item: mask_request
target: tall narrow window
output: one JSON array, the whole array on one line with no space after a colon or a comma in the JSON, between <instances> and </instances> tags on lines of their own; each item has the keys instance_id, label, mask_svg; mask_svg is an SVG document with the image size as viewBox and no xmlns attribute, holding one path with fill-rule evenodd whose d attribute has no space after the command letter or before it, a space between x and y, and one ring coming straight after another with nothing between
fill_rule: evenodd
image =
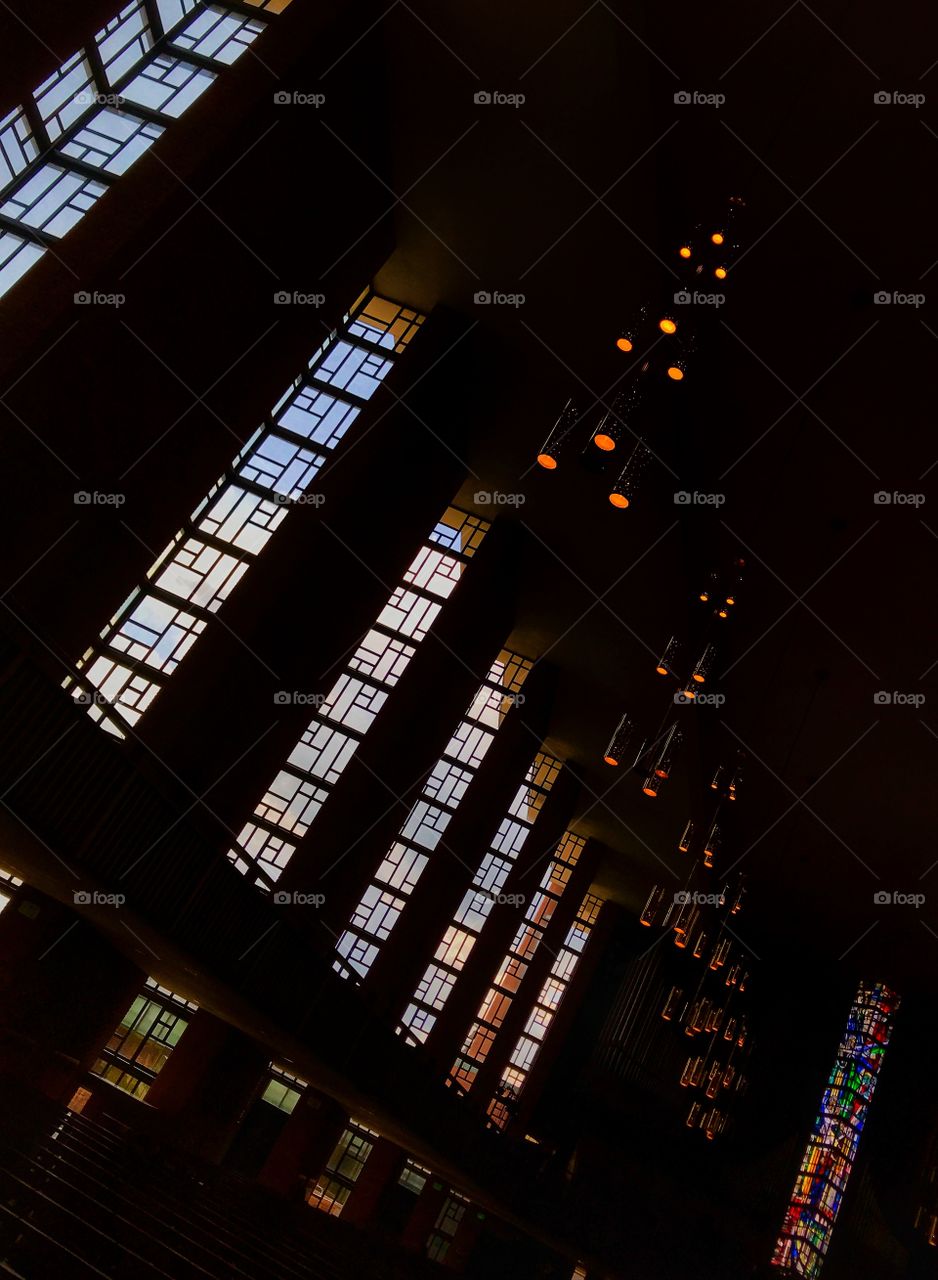
<instances>
[{"instance_id":1,"label":"tall narrow window","mask_svg":"<svg viewBox=\"0 0 938 1280\"><path fill-rule=\"evenodd\" d=\"M538 948L555 909L568 884L574 868L585 845L585 840L567 831L561 840L541 879L537 892L527 906L523 920L464 1040L461 1051L450 1071L450 1077L463 1091L469 1091L474 1083L479 1069L487 1057Z\"/></svg>"},{"instance_id":2,"label":"tall narrow window","mask_svg":"<svg viewBox=\"0 0 938 1280\"><path fill-rule=\"evenodd\" d=\"M402 585L396 588L309 723L286 762L271 783L228 857L243 874L253 872L257 886L268 890L279 877L366 734L410 662L489 528L488 523L451 506L443 513L405 573Z\"/></svg>"},{"instance_id":3,"label":"tall narrow window","mask_svg":"<svg viewBox=\"0 0 938 1280\"><path fill-rule=\"evenodd\" d=\"M17 107L0 122L0 214L23 229L20 237L7 228L0 232L0 296L83 217L119 176L213 83L219 73L239 57L265 29L267 16L281 12L290 0L252 0L259 14L246 14L227 4L190 0L131 0L94 37L91 45L74 53L34 90L29 108ZM101 179L87 174L86 165L98 171Z\"/></svg>"},{"instance_id":4,"label":"tall narrow window","mask_svg":"<svg viewBox=\"0 0 938 1280\"><path fill-rule=\"evenodd\" d=\"M436 1219L433 1232L429 1236L426 1247L426 1255L429 1259L441 1262L445 1259L454 1238L464 1217L469 1201L452 1190L444 1202Z\"/></svg>"},{"instance_id":5,"label":"tall narrow window","mask_svg":"<svg viewBox=\"0 0 938 1280\"><path fill-rule=\"evenodd\" d=\"M603 904L602 899L588 893L580 905L575 919L543 985L533 1009L515 1046L496 1092L487 1109L493 1125L503 1129L511 1118L530 1071L546 1037L560 1004L582 956Z\"/></svg>"},{"instance_id":6,"label":"tall narrow window","mask_svg":"<svg viewBox=\"0 0 938 1280\"><path fill-rule=\"evenodd\" d=\"M366 291L276 406L268 424L260 427L149 570L147 583L133 592L63 684L97 722L119 738L140 719L295 504L307 499L312 482L424 319L420 314Z\"/></svg>"},{"instance_id":7,"label":"tall narrow window","mask_svg":"<svg viewBox=\"0 0 938 1280\"><path fill-rule=\"evenodd\" d=\"M883 984L860 984L821 1104L821 1108L803 1158L773 1257L775 1268L814 1280L820 1273L856 1154L900 999Z\"/></svg>"},{"instance_id":8,"label":"tall narrow window","mask_svg":"<svg viewBox=\"0 0 938 1280\"><path fill-rule=\"evenodd\" d=\"M444 752L432 770L417 800L361 899L336 947L340 957L333 966L341 975L366 977L379 951L393 929L428 862L446 830L534 663L508 651L501 652L474 696Z\"/></svg>"},{"instance_id":9,"label":"tall narrow window","mask_svg":"<svg viewBox=\"0 0 938 1280\"><path fill-rule=\"evenodd\" d=\"M143 992L136 998L92 1068L92 1072L143 1101L188 1025L189 1017L198 1010L198 1006L148 978Z\"/></svg>"},{"instance_id":10,"label":"tall narrow window","mask_svg":"<svg viewBox=\"0 0 938 1280\"><path fill-rule=\"evenodd\" d=\"M374 1142L380 1135L351 1118L328 1161L322 1174L307 1187L306 1202L333 1216L339 1216L373 1149Z\"/></svg>"},{"instance_id":11,"label":"tall narrow window","mask_svg":"<svg viewBox=\"0 0 938 1280\"><path fill-rule=\"evenodd\" d=\"M399 1031L405 1031L409 1037L422 1042L426 1039L452 992L474 946L503 890L512 868L562 767L561 762L543 753L538 753L530 766L472 880L430 963L424 973L402 1017Z\"/></svg>"},{"instance_id":12,"label":"tall narrow window","mask_svg":"<svg viewBox=\"0 0 938 1280\"><path fill-rule=\"evenodd\" d=\"M14 875L0 868L0 913L4 910L12 900L17 889L22 886L23 881Z\"/></svg>"}]
</instances>

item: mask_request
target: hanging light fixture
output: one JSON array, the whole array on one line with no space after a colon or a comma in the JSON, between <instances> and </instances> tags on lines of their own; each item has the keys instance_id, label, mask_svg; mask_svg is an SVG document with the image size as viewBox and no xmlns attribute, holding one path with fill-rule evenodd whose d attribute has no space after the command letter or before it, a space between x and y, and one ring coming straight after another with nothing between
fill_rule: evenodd
<instances>
[{"instance_id":1,"label":"hanging light fixture","mask_svg":"<svg viewBox=\"0 0 938 1280\"><path fill-rule=\"evenodd\" d=\"M634 388L627 393L618 394L600 420L593 434L591 443L602 452L612 452L617 448L626 429L624 413L626 403L637 399Z\"/></svg>"},{"instance_id":2,"label":"hanging light fixture","mask_svg":"<svg viewBox=\"0 0 938 1280\"><path fill-rule=\"evenodd\" d=\"M695 833L695 824L693 820L689 820L686 825L679 841L678 848L680 852L688 852Z\"/></svg>"},{"instance_id":3,"label":"hanging light fixture","mask_svg":"<svg viewBox=\"0 0 938 1280\"><path fill-rule=\"evenodd\" d=\"M721 833L718 823L714 822L709 831L704 844L704 866L710 869L713 865L713 859L721 844Z\"/></svg>"},{"instance_id":4,"label":"hanging light fixture","mask_svg":"<svg viewBox=\"0 0 938 1280\"><path fill-rule=\"evenodd\" d=\"M698 597L700 601L706 603L710 601L715 595L717 583L717 575L711 572L708 576L705 583L700 589Z\"/></svg>"},{"instance_id":5,"label":"hanging light fixture","mask_svg":"<svg viewBox=\"0 0 938 1280\"><path fill-rule=\"evenodd\" d=\"M666 335L672 335L676 333L677 329L677 322L672 316L666 315L659 320L658 325L660 331Z\"/></svg>"},{"instance_id":6,"label":"hanging light fixture","mask_svg":"<svg viewBox=\"0 0 938 1280\"><path fill-rule=\"evenodd\" d=\"M685 243L678 250L679 255L682 259L687 260L691 258L692 254L692 249L690 245Z\"/></svg>"},{"instance_id":7,"label":"hanging light fixture","mask_svg":"<svg viewBox=\"0 0 938 1280\"><path fill-rule=\"evenodd\" d=\"M656 666L657 673L662 676L675 675L675 664L680 652L680 645L676 637L672 636L669 640Z\"/></svg>"},{"instance_id":8,"label":"hanging light fixture","mask_svg":"<svg viewBox=\"0 0 938 1280\"><path fill-rule=\"evenodd\" d=\"M667 376L673 381L683 381L687 370L687 361L683 357L679 357L670 361L667 367Z\"/></svg>"},{"instance_id":9,"label":"hanging light fixture","mask_svg":"<svg viewBox=\"0 0 938 1280\"><path fill-rule=\"evenodd\" d=\"M671 1021L677 1012L683 992L681 988L673 986L665 1002L662 1012L662 1018L666 1021Z\"/></svg>"},{"instance_id":10,"label":"hanging light fixture","mask_svg":"<svg viewBox=\"0 0 938 1280\"><path fill-rule=\"evenodd\" d=\"M710 239L713 244L719 246L725 243L725 233L722 231L717 231L712 233Z\"/></svg>"},{"instance_id":11,"label":"hanging light fixture","mask_svg":"<svg viewBox=\"0 0 938 1280\"><path fill-rule=\"evenodd\" d=\"M716 658L716 649L714 645L708 644L698 660L692 672L692 680L698 684L704 684Z\"/></svg>"},{"instance_id":12,"label":"hanging light fixture","mask_svg":"<svg viewBox=\"0 0 938 1280\"><path fill-rule=\"evenodd\" d=\"M637 442L621 473L616 480L609 494L609 500L612 505L620 509L625 509L631 504L638 481L647 463L650 456L648 449L642 442Z\"/></svg>"},{"instance_id":13,"label":"hanging light fixture","mask_svg":"<svg viewBox=\"0 0 938 1280\"><path fill-rule=\"evenodd\" d=\"M606 749L603 759L606 764L616 767L620 765L623 756L633 733L633 726L632 722L627 714L623 714L617 727Z\"/></svg>"},{"instance_id":14,"label":"hanging light fixture","mask_svg":"<svg viewBox=\"0 0 938 1280\"><path fill-rule=\"evenodd\" d=\"M537 456L537 463L546 470L555 470L559 464L559 455L570 435L578 420L574 403L572 399L568 399L555 424Z\"/></svg>"},{"instance_id":15,"label":"hanging light fixture","mask_svg":"<svg viewBox=\"0 0 938 1280\"><path fill-rule=\"evenodd\" d=\"M722 785L725 769L721 763L717 768L710 783L711 790L718 791Z\"/></svg>"},{"instance_id":16,"label":"hanging light fixture","mask_svg":"<svg viewBox=\"0 0 938 1280\"><path fill-rule=\"evenodd\" d=\"M727 791L727 799L734 802L737 799L738 789L742 781L742 769L738 766L734 771L728 784Z\"/></svg>"},{"instance_id":17,"label":"hanging light fixture","mask_svg":"<svg viewBox=\"0 0 938 1280\"><path fill-rule=\"evenodd\" d=\"M653 886L639 919L639 924L649 928L655 922L664 902L665 896L665 886Z\"/></svg>"},{"instance_id":18,"label":"hanging light fixture","mask_svg":"<svg viewBox=\"0 0 938 1280\"><path fill-rule=\"evenodd\" d=\"M670 774L673 756L681 744L684 736L674 723L666 732L656 759L653 772L656 777L662 779L667 779Z\"/></svg>"},{"instance_id":19,"label":"hanging light fixture","mask_svg":"<svg viewBox=\"0 0 938 1280\"><path fill-rule=\"evenodd\" d=\"M727 275L727 269L723 266L717 266L714 271L714 275L717 279L722 280L726 279Z\"/></svg>"}]
</instances>

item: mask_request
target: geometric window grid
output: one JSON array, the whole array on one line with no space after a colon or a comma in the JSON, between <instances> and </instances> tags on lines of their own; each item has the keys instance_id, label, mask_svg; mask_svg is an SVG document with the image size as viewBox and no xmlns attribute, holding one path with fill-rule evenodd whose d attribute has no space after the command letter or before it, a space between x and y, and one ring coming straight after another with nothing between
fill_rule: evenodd
<instances>
[{"instance_id":1,"label":"geometric window grid","mask_svg":"<svg viewBox=\"0 0 938 1280\"><path fill-rule=\"evenodd\" d=\"M339 1216L373 1149L374 1142L380 1135L351 1118L318 1179L307 1184L306 1201L312 1206L333 1216Z\"/></svg>"},{"instance_id":2,"label":"geometric window grid","mask_svg":"<svg viewBox=\"0 0 938 1280\"><path fill-rule=\"evenodd\" d=\"M342 976L359 982L367 976L383 943L393 929L428 862L444 834L507 713L515 703L522 685L533 666L532 661L503 649L497 657L469 705L443 753L431 771L418 798L360 900L336 946L338 956L332 968Z\"/></svg>"},{"instance_id":3,"label":"geometric window grid","mask_svg":"<svg viewBox=\"0 0 938 1280\"><path fill-rule=\"evenodd\" d=\"M475 1082L478 1070L487 1057L536 951L585 845L585 840L568 831L563 836L541 879L538 890L528 905L524 917L465 1038L459 1055L452 1066L448 1083L453 1083L463 1091L469 1091Z\"/></svg>"},{"instance_id":4,"label":"geometric window grid","mask_svg":"<svg viewBox=\"0 0 938 1280\"><path fill-rule=\"evenodd\" d=\"M135 999L92 1068L92 1072L142 1101L187 1027L189 1015L197 1011L198 1006L148 978L143 992Z\"/></svg>"},{"instance_id":5,"label":"geometric window grid","mask_svg":"<svg viewBox=\"0 0 938 1280\"><path fill-rule=\"evenodd\" d=\"M396 588L313 716L287 760L238 836L238 843L226 855L242 874L254 871L256 886L267 891L274 885L296 850L296 841L306 833L394 687L400 679L445 602L455 588L490 527L486 521L450 506L437 522Z\"/></svg>"},{"instance_id":6,"label":"geometric window grid","mask_svg":"<svg viewBox=\"0 0 938 1280\"><path fill-rule=\"evenodd\" d=\"M401 1019L398 1032L422 1042L426 1039L453 990L472 950L499 898L514 864L562 767L561 762L543 753L538 753L529 767L490 846L485 853L435 953L433 961L428 965Z\"/></svg>"},{"instance_id":7,"label":"geometric window grid","mask_svg":"<svg viewBox=\"0 0 938 1280\"><path fill-rule=\"evenodd\" d=\"M487 1109L491 1124L503 1130L514 1112L515 1105L584 951L604 901L588 892L580 905L575 919L543 985L530 1015L502 1074L499 1086Z\"/></svg>"},{"instance_id":8,"label":"geometric window grid","mask_svg":"<svg viewBox=\"0 0 938 1280\"><path fill-rule=\"evenodd\" d=\"M451 1191L440 1210L434 1225L434 1229L428 1239L426 1246L426 1256L431 1260L442 1262L448 1252L453 1238L456 1234L467 1209L469 1202L457 1193Z\"/></svg>"},{"instance_id":9,"label":"geometric window grid","mask_svg":"<svg viewBox=\"0 0 938 1280\"><path fill-rule=\"evenodd\" d=\"M0 214L18 224L23 236L11 242L9 227L0 236L0 297L44 254L46 246L67 234L109 187L161 134L265 29L266 17L234 13L225 6L200 0L131 0L93 38L88 50L79 49L34 90L27 108L17 106L0 121ZM289 1L255 6L265 14L277 14Z\"/></svg>"},{"instance_id":10,"label":"geometric window grid","mask_svg":"<svg viewBox=\"0 0 938 1280\"><path fill-rule=\"evenodd\" d=\"M418 313L365 292L336 330L331 333L274 409L271 420L255 433L148 571L147 581L128 598L62 684L102 727L119 738L139 720L289 513L292 504L303 502L313 481L424 318Z\"/></svg>"},{"instance_id":11,"label":"geometric window grid","mask_svg":"<svg viewBox=\"0 0 938 1280\"><path fill-rule=\"evenodd\" d=\"M855 1158L899 1004L899 997L883 984L860 983L822 1100L821 1108L802 1160L790 1202L775 1249L773 1264L779 1270L814 1280L820 1273Z\"/></svg>"}]
</instances>

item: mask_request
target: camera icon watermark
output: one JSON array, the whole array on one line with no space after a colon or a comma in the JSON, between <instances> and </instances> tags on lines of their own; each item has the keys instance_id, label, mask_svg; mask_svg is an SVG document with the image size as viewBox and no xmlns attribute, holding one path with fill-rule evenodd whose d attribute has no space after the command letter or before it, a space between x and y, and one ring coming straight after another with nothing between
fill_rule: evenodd
<instances>
[{"instance_id":1,"label":"camera icon watermark","mask_svg":"<svg viewBox=\"0 0 938 1280\"><path fill-rule=\"evenodd\" d=\"M724 494L683 491L676 491L673 496L673 500L676 505L712 506L718 508L725 504L726 498Z\"/></svg>"},{"instance_id":2,"label":"camera icon watermark","mask_svg":"<svg viewBox=\"0 0 938 1280\"><path fill-rule=\"evenodd\" d=\"M302 91L278 91L274 93L273 100L276 105L290 105L311 106L318 108L324 105L326 99L324 93L310 93Z\"/></svg>"},{"instance_id":3,"label":"camera icon watermark","mask_svg":"<svg viewBox=\"0 0 938 1280\"><path fill-rule=\"evenodd\" d=\"M725 704L726 698L722 693L696 692L693 697L681 689L674 693L673 700L674 704L680 706L687 705L721 707Z\"/></svg>"},{"instance_id":4,"label":"camera icon watermark","mask_svg":"<svg viewBox=\"0 0 938 1280\"><path fill-rule=\"evenodd\" d=\"M274 704L279 706L292 705L320 708L326 703L327 695L320 693L312 693L295 690L291 691L279 690L274 693L273 700Z\"/></svg>"},{"instance_id":5,"label":"camera icon watermark","mask_svg":"<svg viewBox=\"0 0 938 1280\"><path fill-rule=\"evenodd\" d=\"M873 496L874 505L902 505L917 508L923 505L925 501L925 494L895 491L876 491Z\"/></svg>"},{"instance_id":6,"label":"camera icon watermark","mask_svg":"<svg viewBox=\"0 0 938 1280\"><path fill-rule=\"evenodd\" d=\"M880 706L890 705L901 706L909 706L919 709L925 704L926 696L922 693L907 693L900 691L889 691L881 690L873 694L873 705Z\"/></svg>"},{"instance_id":7,"label":"camera icon watermark","mask_svg":"<svg viewBox=\"0 0 938 1280\"><path fill-rule=\"evenodd\" d=\"M517 308L525 304L526 300L526 295L522 293L510 293L498 291L481 290L474 292L473 301L475 305L509 306Z\"/></svg>"},{"instance_id":8,"label":"camera icon watermark","mask_svg":"<svg viewBox=\"0 0 938 1280\"><path fill-rule=\"evenodd\" d=\"M111 506L118 509L126 503L126 495L119 493L109 493L97 491L76 491L73 496L74 505L85 506Z\"/></svg>"},{"instance_id":9,"label":"camera icon watermark","mask_svg":"<svg viewBox=\"0 0 938 1280\"><path fill-rule=\"evenodd\" d=\"M507 93L495 90L491 91L480 90L473 93L473 101L475 105L504 105L518 108L526 102L526 96L522 93Z\"/></svg>"},{"instance_id":10,"label":"camera icon watermark","mask_svg":"<svg viewBox=\"0 0 938 1280\"><path fill-rule=\"evenodd\" d=\"M925 95L921 93L909 93L901 91L890 91L880 90L873 93L873 101L875 105L900 105L911 106L917 109L923 105L926 99Z\"/></svg>"},{"instance_id":11,"label":"camera icon watermark","mask_svg":"<svg viewBox=\"0 0 938 1280\"><path fill-rule=\"evenodd\" d=\"M105 306L118 308L124 305L126 301L126 295L122 293L107 293L99 291L80 290L73 295L73 301L75 305L90 306Z\"/></svg>"},{"instance_id":12,"label":"camera icon watermark","mask_svg":"<svg viewBox=\"0 0 938 1280\"><path fill-rule=\"evenodd\" d=\"M324 505L326 499L323 493L307 493L295 494L273 493L270 498L275 504L283 506L310 506L318 508Z\"/></svg>"},{"instance_id":13,"label":"camera icon watermark","mask_svg":"<svg viewBox=\"0 0 938 1280\"><path fill-rule=\"evenodd\" d=\"M725 304L725 295L721 293L707 293L696 291L680 290L673 295L673 300L676 305L690 305L719 307Z\"/></svg>"},{"instance_id":14,"label":"camera icon watermark","mask_svg":"<svg viewBox=\"0 0 938 1280\"><path fill-rule=\"evenodd\" d=\"M926 895L922 893L910 893L899 891L878 890L874 892L873 899L874 905L906 905L918 908L922 906L926 899Z\"/></svg>"},{"instance_id":15,"label":"camera icon watermark","mask_svg":"<svg viewBox=\"0 0 938 1280\"><path fill-rule=\"evenodd\" d=\"M275 890L271 896L275 905L292 905L311 906L318 908L323 906L326 899L324 894L298 891Z\"/></svg>"},{"instance_id":16,"label":"camera icon watermark","mask_svg":"<svg viewBox=\"0 0 938 1280\"><path fill-rule=\"evenodd\" d=\"M525 503L526 495L522 493L495 491L477 491L473 496L474 502L478 505L512 506L519 507Z\"/></svg>"},{"instance_id":17,"label":"camera icon watermark","mask_svg":"<svg viewBox=\"0 0 938 1280\"><path fill-rule=\"evenodd\" d=\"M71 696L73 701L80 706L111 706L110 702L102 692L96 689L88 690L77 687Z\"/></svg>"},{"instance_id":18,"label":"camera icon watermark","mask_svg":"<svg viewBox=\"0 0 938 1280\"><path fill-rule=\"evenodd\" d=\"M278 290L274 295L273 300L276 305L291 305L320 307L324 305L326 300L325 295L321 293L309 293L296 290L291 291L285 290Z\"/></svg>"},{"instance_id":19,"label":"camera icon watermark","mask_svg":"<svg viewBox=\"0 0 938 1280\"><path fill-rule=\"evenodd\" d=\"M710 93L693 90L679 90L674 93L673 100L676 105L684 105L705 106L718 109L724 105L726 101L725 95L721 93Z\"/></svg>"},{"instance_id":20,"label":"camera icon watermark","mask_svg":"<svg viewBox=\"0 0 938 1280\"><path fill-rule=\"evenodd\" d=\"M891 291L880 290L873 293L873 305L886 305L911 306L917 309L925 304L926 298L925 293L907 293L895 290Z\"/></svg>"}]
</instances>

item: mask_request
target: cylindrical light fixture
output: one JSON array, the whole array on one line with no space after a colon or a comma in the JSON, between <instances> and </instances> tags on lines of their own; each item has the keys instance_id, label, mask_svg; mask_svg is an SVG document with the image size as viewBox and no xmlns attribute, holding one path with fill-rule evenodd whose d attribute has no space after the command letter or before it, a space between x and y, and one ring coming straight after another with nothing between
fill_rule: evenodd
<instances>
[{"instance_id":1,"label":"cylindrical light fixture","mask_svg":"<svg viewBox=\"0 0 938 1280\"><path fill-rule=\"evenodd\" d=\"M676 637L672 636L669 640L656 666L657 673L662 676L675 675L675 665L680 652L680 645Z\"/></svg>"},{"instance_id":2,"label":"cylindrical light fixture","mask_svg":"<svg viewBox=\"0 0 938 1280\"><path fill-rule=\"evenodd\" d=\"M686 825L679 841L678 848L679 852L688 852L695 833L695 824L693 820L689 820Z\"/></svg>"},{"instance_id":3,"label":"cylindrical light fixture","mask_svg":"<svg viewBox=\"0 0 938 1280\"><path fill-rule=\"evenodd\" d=\"M716 647L712 644L708 644L703 651L694 668L692 674L692 680L698 684L704 684L713 666L716 656Z\"/></svg>"},{"instance_id":4,"label":"cylindrical light fixture","mask_svg":"<svg viewBox=\"0 0 938 1280\"><path fill-rule=\"evenodd\" d=\"M627 714L623 714L615 731L606 749L603 759L608 765L616 767L620 765L633 732L633 726L632 722Z\"/></svg>"},{"instance_id":5,"label":"cylindrical light fixture","mask_svg":"<svg viewBox=\"0 0 938 1280\"><path fill-rule=\"evenodd\" d=\"M546 470L555 470L559 464L559 455L578 421L575 406L572 399L568 399L549 435L537 455L537 463Z\"/></svg>"},{"instance_id":6,"label":"cylindrical light fixture","mask_svg":"<svg viewBox=\"0 0 938 1280\"><path fill-rule=\"evenodd\" d=\"M665 896L665 886L653 886L639 919L640 924L649 928L655 921L661 909Z\"/></svg>"},{"instance_id":7,"label":"cylindrical light fixture","mask_svg":"<svg viewBox=\"0 0 938 1280\"><path fill-rule=\"evenodd\" d=\"M650 455L645 445L639 441L635 446L624 467L613 485L609 495L609 500L612 505L620 509L625 509L631 504L638 481Z\"/></svg>"},{"instance_id":8,"label":"cylindrical light fixture","mask_svg":"<svg viewBox=\"0 0 938 1280\"><path fill-rule=\"evenodd\" d=\"M675 723L667 730L655 761L653 772L657 778L664 779L669 778L674 753L679 747L683 739L683 735Z\"/></svg>"},{"instance_id":9,"label":"cylindrical light fixture","mask_svg":"<svg viewBox=\"0 0 938 1280\"><path fill-rule=\"evenodd\" d=\"M683 380L687 371L687 360L681 356L670 361L667 366L667 375L670 380L679 382Z\"/></svg>"}]
</instances>

